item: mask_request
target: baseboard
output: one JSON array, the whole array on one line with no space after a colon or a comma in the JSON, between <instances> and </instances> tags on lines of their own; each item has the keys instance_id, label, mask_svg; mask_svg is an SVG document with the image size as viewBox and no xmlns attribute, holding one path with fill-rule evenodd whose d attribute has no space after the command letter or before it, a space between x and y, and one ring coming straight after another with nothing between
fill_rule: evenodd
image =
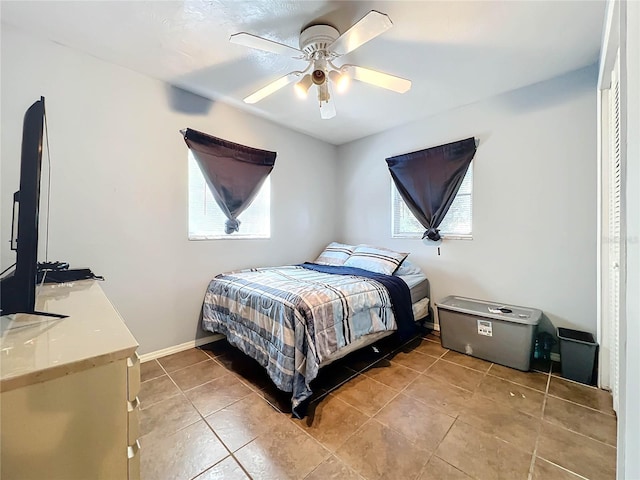
<instances>
[{"instance_id":1,"label":"baseboard","mask_svg":"<svg viewBox=\"0 0 640 480\"><path fill-rule=\"evenodd\" d=\"M437 331L440 331L440 328L438 324L436 324L433 322L426 321L425 323L424 321L424 326L429 329Z\"/></svg>"},{"instance_id":2,"label":"baseboard","mask_svg":"<svg viewBox=\"0 0 640 480\"><path fill-rule=\"evenodd\" d=\"M140 361L144 363L144 362L152 360L183 351L213 342L224 338L224 335L220 334L215 334L213 335L196 339L188 342L152 352L140 355Z\"/></svg>"}]
</instances>

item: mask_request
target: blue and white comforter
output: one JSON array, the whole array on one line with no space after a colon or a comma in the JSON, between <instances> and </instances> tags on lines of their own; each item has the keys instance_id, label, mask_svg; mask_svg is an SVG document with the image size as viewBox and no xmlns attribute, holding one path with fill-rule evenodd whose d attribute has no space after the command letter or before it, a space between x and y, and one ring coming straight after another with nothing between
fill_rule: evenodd
<instances>
[{"instance_id":1,"label":"blue and white comforter","mask_svg":"<svg viewBox=\"0 0 640 480\"><path fill-rule=\"evenodd\" d=\"M319 365L329 356L343 347L368 334L397 329L399 325L413 325L409 289L401 279L352 268L305 264L305 266L289 266L251 269L222 274L211 281L206 293L203 308L203 329L226 335L228 341L263 365L278 389L293 392L292 403L294 414L297 406L311 395L310 383L318 374Z\"/></svg>"}]
</instances>

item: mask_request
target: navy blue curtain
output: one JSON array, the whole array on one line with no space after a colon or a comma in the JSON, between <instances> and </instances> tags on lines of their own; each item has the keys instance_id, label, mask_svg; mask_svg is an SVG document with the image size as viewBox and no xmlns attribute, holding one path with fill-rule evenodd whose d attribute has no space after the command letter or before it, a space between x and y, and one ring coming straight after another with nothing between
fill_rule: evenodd
<instances>
[{"instance_id":1,"label":"navy blue curtain","mask_svg":"<svg viewBox=\"0 0 640 480\"><path fill-rule=\"evenodd\" d=\"M265 180L271 172L275 163L277 153L245 146L214 137L195 130L187 129L181 131L187 145L195 158L212 193L215 200L227 218L225 225L225 233L230 234L239 230L240 221L236 218L251 204Z\"/></svg>"},{"instance_id":2,"label":"navy blue curtain","mask_svg":"<svg viewBox=\"0 0 640 480\"><path fill-rule=\"evenodd\" d=\"M474 137L463 140L419 151L392 157L386 159L391 175L400 195L416 218L426 229L423 237L436 242L441 239L438 227L446 215L461 185L470 163L476 153L476 143Z\"/></svg>"}]
</instances>

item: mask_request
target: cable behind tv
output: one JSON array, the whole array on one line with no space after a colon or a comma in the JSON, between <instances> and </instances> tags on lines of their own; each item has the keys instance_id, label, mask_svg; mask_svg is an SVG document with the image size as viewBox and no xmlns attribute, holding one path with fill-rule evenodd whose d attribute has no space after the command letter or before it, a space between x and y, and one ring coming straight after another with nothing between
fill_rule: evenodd
<instances>
[{"instance_id":1,"label":"cable behind tv","mask_svg":"<svg viewBox=\"0 0 640 480\"><path fill-rule=\"evenodd\" d=\"M47 205L45 233L45 262L49 261L48 255L49 239L49 231L50 209L51 187L51 164L49 143L48 130L46 110L46 105L44 111L44 117L45 135L47 150L47 162L48 166L47 197Z\"/></svg>"}]
</instances>

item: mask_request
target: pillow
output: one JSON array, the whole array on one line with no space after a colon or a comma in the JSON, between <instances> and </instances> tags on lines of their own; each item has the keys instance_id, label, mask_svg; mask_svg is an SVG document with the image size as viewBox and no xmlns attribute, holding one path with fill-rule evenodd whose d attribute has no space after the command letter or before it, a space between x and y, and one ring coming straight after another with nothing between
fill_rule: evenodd
<instances>
[{"instance_id":1,"label":"pillow","mask_svg":"<svg viewBox=\"0 0 640 480\"><path fill-rule=\"evenodd\" d=\"M365 245L358 245L349 258L345 261L344 266L354 267L388 275L392 275L408 255L408 253L400 253L384 248Z\"/></svg>"},{"instance_id":2,"label":"pillow","mask_svg":"<svg viewBox=\"0 0 640 480\"><path fill-rule=\"evenodd\" d=\"M343 265L350 256L355 248L355 246L336 242L331 242L324 250L314 262L314 263L324 265Z\"/></svg>"},{"instance_id":3,"label":"pillow","mask_svg":"<svg viewBox=\"0 0 640 480\"><path fill-rule=\"evenodd\" d=\"M399 276L417 275L419 274L423 275L421 268L416 265L412 263L407 259L402 262L402 263L398 269L394 273L394 275Z\"/></svg>"}]
</instances>

